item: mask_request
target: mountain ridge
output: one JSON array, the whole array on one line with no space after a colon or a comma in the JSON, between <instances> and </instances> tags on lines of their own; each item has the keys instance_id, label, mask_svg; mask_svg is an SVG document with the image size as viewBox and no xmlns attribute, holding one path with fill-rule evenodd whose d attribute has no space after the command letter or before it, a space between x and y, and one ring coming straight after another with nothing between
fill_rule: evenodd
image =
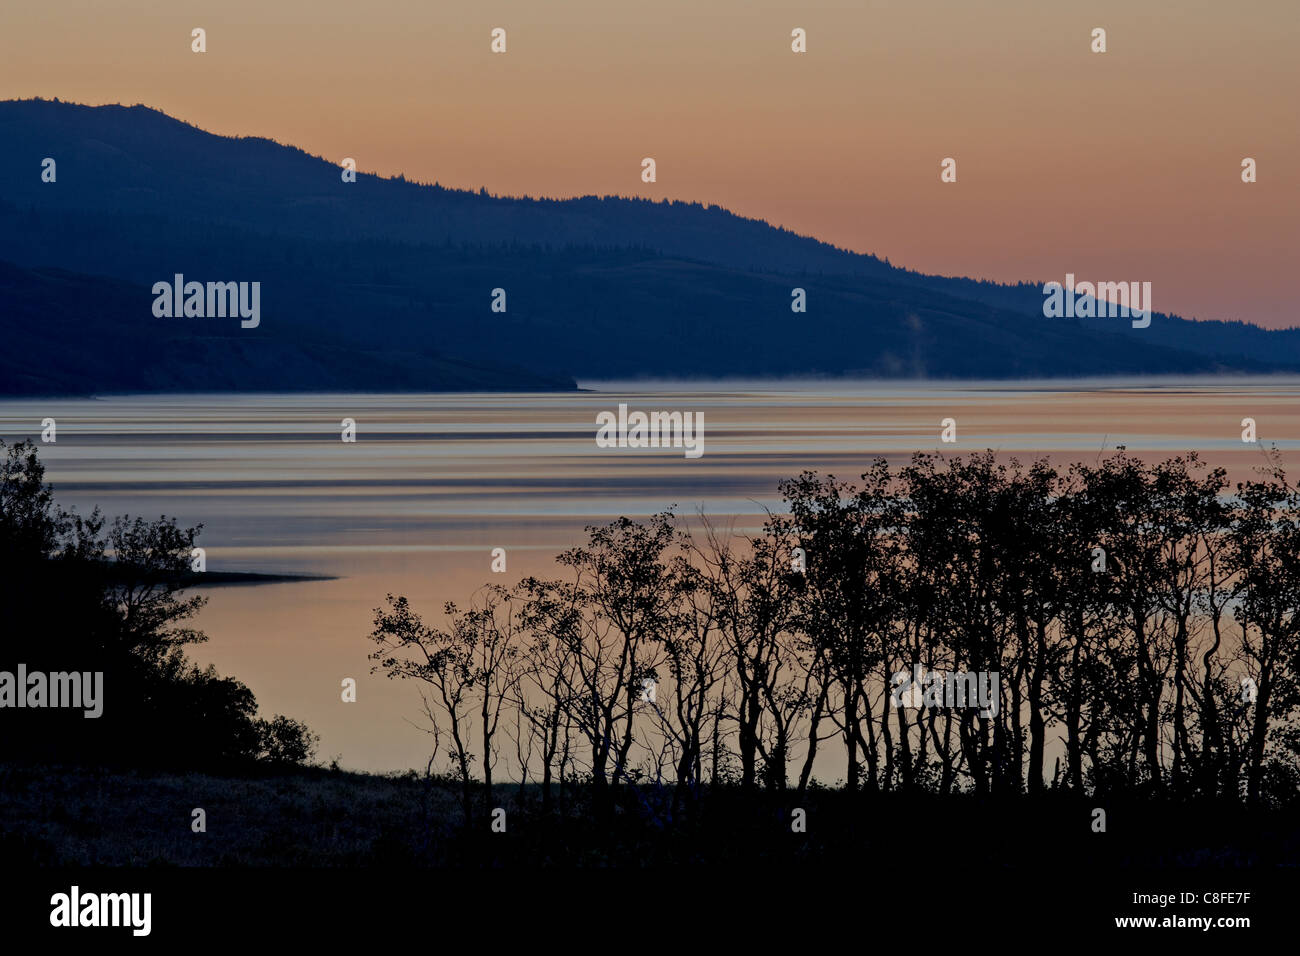
<instances>
[{"instance_id":1,"label":"mountain ridge","mask_svg":"<svg viewBox=\"0 0 1300 956\"><path fill-rule=\"evenodd\" d=\"M149 287L179 272L200 281L261 280L267 319L255 333L290 347L429 357L498 370L514 367L529 382L618 377L854 376L951 379L1300 372L1300 332L1155 314L1148 329L1131 329L1126 319L1044 319L1040 286L920 274L708 204L617 197L537 198L498 196L358 172L356 183L341 183L339 165L265 137L222 137L147 106L85 106L46 100L0 101L0 259L21 270L50 269L120 281L121 311L150 329ZM210 337L210 330L166 319L168 337ZM59 163L56 183L41 183L40 162L49 155ZM790 312L792 289L805 289L808 313ZM495 288L506 290L506 312L492 312ZM81 337L95 340L94 319L84 316ZM310 388L312 373L302 364L303 379L285 387ZM211 360L237 361L228 347ZM425 376L434 387L450 368ZM111 377L95 387L115 390Z\"/></svg>"}]
</instances>

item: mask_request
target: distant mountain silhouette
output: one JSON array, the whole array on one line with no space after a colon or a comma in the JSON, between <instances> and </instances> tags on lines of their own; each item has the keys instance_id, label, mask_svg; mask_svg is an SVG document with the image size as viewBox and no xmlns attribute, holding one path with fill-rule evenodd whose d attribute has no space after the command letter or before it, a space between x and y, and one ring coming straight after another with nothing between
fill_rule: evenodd
<instances>
[{"instance_id":1,"label":"distant mountain silhouette","mask_svg":"<svg viewBox=\"0 0 1300 956\"><path fill-rule=\"evenodd\" d=\"M0 323L6 346L0 353L0 396L92 395L118 392L435 391L569 390L575 387L571 378L539 375L519 368L461 361L426 351L406 351L388 347L381 339L360 347L320 335L300 336L267 330L265 335L241 331L237 320L155 320L138 284L44 268L29 271L0 261Z\"/></svg>"},{"instance_id":2,"label":"distant mountain silhouette","mask_svg":"<svg viewBox=\"0 0 1300 956\"><path fill-rule=\"evenodd\" d=\"M1148 329L1134 330L1126 319L1044 319L1040 287L925 276L706 205L608 197L561 200L506 198L362 174L346 185L337 164L264 139L217 137L147 107L96 107L32 99L0 103L0 262L0 324L15 347L0 362L4 392L249 389L572 388L571 377L841 375L991 378L1300 371L1300 331L1271 332L1241 323L1195 322L1157 314ZM196 281L260 281L262 324L244 331L234 319L154 318L152 285L179 273ZM793 287L807 290L808 313L789 310ZM57 160L57 183L41 182L42 158ZM506 290L507 312L490 311L495 288Z\"/></svg>"}]
</instances>

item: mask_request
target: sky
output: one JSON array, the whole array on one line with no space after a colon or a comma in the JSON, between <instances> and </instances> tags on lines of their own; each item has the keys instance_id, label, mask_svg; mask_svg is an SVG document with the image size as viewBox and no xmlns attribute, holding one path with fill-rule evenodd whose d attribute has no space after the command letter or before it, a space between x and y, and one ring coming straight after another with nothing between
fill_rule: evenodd
<instances>
[{"instance_id":1,"label":"sky","mask_svg":"<svg viewBox=\"0 0 1300 956\"><path fill-rule=\"evenodd\" d=\"M833 0L365 0L112 0L12 2L0 9L0 99L41 96L92 104L143 103L217 134L265 136L337 161L352 156L362 170L509 196L631 195L711 203L919 271L1009 281L1150 281L1155 309L1197 318L1239 319L1270 327L1300 325L1292 279L1300 250L1300 11L1295 0ZM207 30L207 53L190 52L194 27ZM956 159L957 182L940 182L940 162ZM1244 157L1256 159L1258 182L1240 181ZM657 182L641 182L642 158L656 159ZM807 53L791 52L791 30L806 30ZM490 51L494 27L506 29L506 53ZM1096 27L1106 29L1107 52L1090 51Z\"/></svg>"}]
</instances>

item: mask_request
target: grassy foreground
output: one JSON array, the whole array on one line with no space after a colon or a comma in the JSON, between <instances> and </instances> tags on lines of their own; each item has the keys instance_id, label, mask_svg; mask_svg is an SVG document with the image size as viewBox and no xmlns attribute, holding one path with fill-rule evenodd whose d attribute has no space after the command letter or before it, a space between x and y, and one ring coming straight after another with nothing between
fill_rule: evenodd
<instances>
[{"instance_id":1,"label":"grassy foreground","mask_svg":"<svg viewBox=\"0 0 1300 956\"><path fill-rule=\"evenodd\" d=\"M384 860L388 848L421 816L422 787L412 780L311 768L253 776L219 776L196 773L117 771L50 766L0 765L0 861L52 866L101 865L261 866L270 865L356 865ZM195 807L206 811L206 833L191 831ZM447 813L455 808L447 798Z\"/></svg>"},{"instance_id":2,"label":"grassy foreground","mask_svg":"<svg viewBox=\"0 0 1300 956\"><path fill-rule=\"evenodd\" d=\"M966 796L851 795L839 790L813 790L802 799L806 830L794 832L794 794L745 793L729 787L704 790L674 812L670 791L652 787L622 788L607 811L594 811L587 787L571 791L564 807L542 812L538 787L498 786L492 802L506 811L506 832L493 832L491 817L480 808L467 828L454 788L408 775L371 775L314 767L236 776L0 764L0 865L24 867L135 866L254 867L472 866L852 863L872 859L882 867L1013 866L1293 866L1300 862L1300 812L1294 809L1246 813L1238 807L1149 803L1107 806L1107 832L1094 832L1092 803L1057 794L1036 800L982 801ZM191 830L194 808L206 810L206 833Z\"/></svg>"}]
</instances>

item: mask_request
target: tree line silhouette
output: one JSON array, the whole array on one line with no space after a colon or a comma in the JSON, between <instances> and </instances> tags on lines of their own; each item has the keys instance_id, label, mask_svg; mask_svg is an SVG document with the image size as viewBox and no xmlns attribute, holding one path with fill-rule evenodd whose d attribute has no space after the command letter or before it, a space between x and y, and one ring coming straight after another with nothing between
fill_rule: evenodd
<instances>
[{"instance_id":1,"label":"tree line silhouette","mask_svg":"<svg viewBox=\"0 0 1300 956\"><path fill-rule=\"evenodd\" d=\"M8 447L0 441L0 592L5 622L0 634L0 670L13 674L21 663L29 673L103 673L103 709L100 717L86 720L81 709L16 708L11 702L1 714L0 759L58 764L227 770L258 763L284 766L303 763L313 755L318 738L303 723L282 715L260 719L254 694L244 683L192 663L185 649L207 638L189 623L207 599L183 593L192 584L191 557L201 526L181 528L174 518L119 517L110 522L96 509L86 516L59 508L34 444L26 440Z\"/></svg>"},{"instance_id":2,"label":"tree line silhouette","mask_svg":"<svg viewBox=\"0 0 1300 956\"><path fill-rule=\"evenodd\" d=\"M919 453L899 468L879 459L855 482L807 471L779 485L785 509L768 513L758 534L736 534L701 515L693 530L670 511L589 528L586 543L559 554L560 576L483 587L464 606L448 602L443 623L429 623L400 595L374 611L374 671L418 682L432 745L426 772L456 785L466 819L491 809L501 776L539 787L543 811L589 790L597 806L654 791L673 812L715 787L802 796L818 784L817 761L827 760L850 792L980 796L995 799L1053 791L1104 797L1229 801L1253 808L1293 802L1299 788L1300 500L1274 453L1254 477L1230 488L1223 468L1210 469L1194 453L1151 464L1122 453L1059 470L1047 460L1000 462L988 452L961 458ZM896 674L997 672L997 707L899 706Z\"/></svg>"}]
</instances>

